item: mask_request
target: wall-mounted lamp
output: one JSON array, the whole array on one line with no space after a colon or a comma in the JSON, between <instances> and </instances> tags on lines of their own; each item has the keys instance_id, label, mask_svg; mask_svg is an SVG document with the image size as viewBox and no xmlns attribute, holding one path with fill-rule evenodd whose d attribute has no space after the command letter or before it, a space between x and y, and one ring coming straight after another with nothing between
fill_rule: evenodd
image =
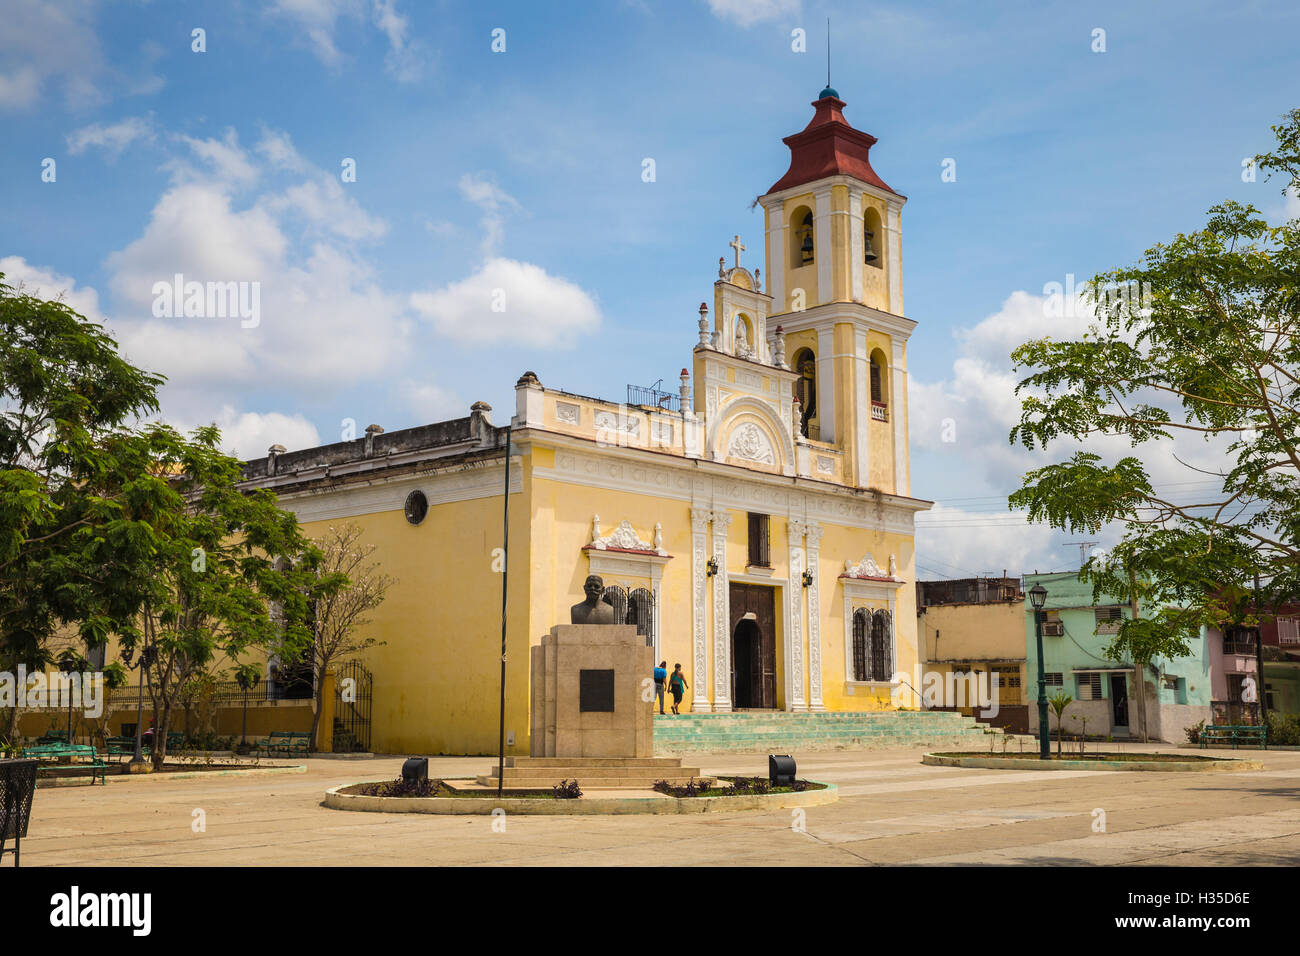
<instances>
[{"instance_id":1,"label":"wall-mounted lamp","mask_svg":"<svg viewBox=\"0 0 1300 956\"><path fill-rule=\"evenodd\" d=\"M811 586L814 580L812 572L809 570L805 570L802 575L802 583L803 587L807 588Z\"/></svg>"},{"instance_id":2,"label":"wall-mounted lamp","mask_svg":"<svg viewBox=\"0 0 1300 956\"><path fill-rule=\"evenodd\" d=\"M706 564L706 573L708 577L714 577L718 572L718 563L716 558L710 557Z\"/></svg>"}]
</instances>

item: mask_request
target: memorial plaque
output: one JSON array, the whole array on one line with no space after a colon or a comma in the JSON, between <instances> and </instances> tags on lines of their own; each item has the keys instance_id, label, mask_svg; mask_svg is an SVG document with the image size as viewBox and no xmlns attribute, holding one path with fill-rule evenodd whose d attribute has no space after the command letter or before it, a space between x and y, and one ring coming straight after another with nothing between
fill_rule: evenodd
<instances>
[{"instance_id":1,"label":"memorial plaque","mask_svg":"<svg viewBox=\"0 0 1300 956\"><path fill-rule=\"evenodd\" d=\"M614 670L581 669L579 673L579 712L614 712L615 685Z\"/></svg>"}]
</instances>

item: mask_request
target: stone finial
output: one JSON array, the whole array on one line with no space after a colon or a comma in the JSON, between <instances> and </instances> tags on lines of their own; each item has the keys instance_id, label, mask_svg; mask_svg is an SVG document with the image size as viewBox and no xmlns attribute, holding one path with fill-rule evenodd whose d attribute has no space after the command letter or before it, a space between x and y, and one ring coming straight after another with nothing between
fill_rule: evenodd
<instances>
[{"instance_id":1,"label":"stone finial","mask_svg":"<svg viewBox=\"0 0 1300 956\"><path fill-rule=\"evenodd\" d=\"M787 368L785 353L785 339L782 326L778 325L774 334L774 364L779 368Z\"/></svg>"},{"instance_id":2,"label":"stone finial","mask_svg":"<svg viewBox=\"0 0 1300 956\"><path fill-rule=\"evenodd\" d=\"M725 257L720 257L719 260L718 274L719 278L725 278Z\"/></svg>"},{"instance_id":3,"label":"stone finial","mask_svg":"<svg viewBox=\"0 0 1300 956\"><path fill-rule=\"evenodd\" d=\"M799 395L795 395L792 406L792 424L793 436L796 442L802 437L802 405L798 396Z\"/></svg>"},{"instance_id":4,"label":"stone finial","mask_svg":"<svg viewBox=\"0 0 1300 956\"><path fill-rule=\"evenodd\" d=\"M699 346L704 347L708 347L710 343L707 318L709 310L706 303L702 302L699 308L699 318L698 322L699 336Z\"/></svg>"},{"instance_id":5,"label":"stone finial","mask_svg":"<svg viewBox=\"0 0 1300 956\"><path fill-rule=\"evenodd\" d=\"M688 370L684 368L681 370L679 391L680 409L684 414L688 408L690 393L690 387L689 383L690 377Z\"/></svg>"},{"instance_id":6,"label":"stone finial","mask_svg":"<svg viewBox=\"0 0 1300 956\"><path fill-rule=\"evenodd\" d=\"M595 543L601 538L600 519L598 514L593 515L593 523L592 542Z\"/></svg>"},{"instance_id":7,"label":"stone finial","mask_svg":"<svg viewBox=\"0 0 1300 956\"><path fill-rule=\"evenodd\" d=\"M383 427L377 424L372 423L366 427L365 431L364 446L364 457L369 458L373 456L374 442L375 436L384 433Z\"/></svg>"},{"instance_id":8,"label":"stone finial","mask_svg":"<svg viewBox=\"0 0 1300 956\"><path fill-rule=\"evenodd\" d=\"M762 292L761 270L755 267L754 273L755 291Z\"/></svg>"},{"instance_id":9,"label":"stone finial","mask_svg":"<svg viewBox=\"0 0 1300 956\"><path fill-rule=\"evenodd\" d=\"M268 448L267 457L267 471L268 475L272 475L276 474L277 461L278 457L286 452L286 448L282 445L278 444L273 444Z\"/></svg>"},{"instance_id":10,"label":"stone finial","mask_svg":"<svg viewBox=\"0 0 1300 956\"><path fill-rule=\"evenodd\" d=\"M653 543L653 547L656 553L662 555L666 553L663 546L662 524L657 522L654 528Z\"/></svg>"}]
</instances>

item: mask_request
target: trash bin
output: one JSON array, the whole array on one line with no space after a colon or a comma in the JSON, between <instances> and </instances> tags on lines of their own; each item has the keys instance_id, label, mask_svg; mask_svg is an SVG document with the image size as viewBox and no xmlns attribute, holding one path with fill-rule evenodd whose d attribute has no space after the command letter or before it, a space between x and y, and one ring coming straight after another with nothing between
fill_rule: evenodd
<instances>
[{"instance_id":1,"label":"trash bin","mask_svg":"<svg viewBox=\"0 0 1300 956\"><path fill-rule=\"evenodd\" d=\"M33 759L0 759L0 861L4 857L6 840L14 839L15 868L20 865L20 840L27 832L37 776L37 761Z\"/></svg>"}]
</instances>

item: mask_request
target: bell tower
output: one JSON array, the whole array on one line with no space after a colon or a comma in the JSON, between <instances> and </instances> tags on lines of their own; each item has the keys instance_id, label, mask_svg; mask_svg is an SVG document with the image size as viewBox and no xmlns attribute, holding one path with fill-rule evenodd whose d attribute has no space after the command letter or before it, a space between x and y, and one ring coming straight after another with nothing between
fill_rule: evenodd
<instances>
[{"instance_id":1,"label":"bell tower","mask_svg":"<svg viewBox=\"0 0 1300 956\"><path fill-rule=\"evenodd\" d=\"M772 300L770 323L784 326L789 367L799 376L793 385L802 410L802 442L833 446L843 452L847 477L857 486L900 495L909 495L906 402L906 343L916 323L903 316L901 262L901 210L907 198L894 191L872 168L868 152L878 139L849 125L842 112L846 104L829 85L812 104L816 113L805 129L782 140L791 149L790 169L759 199L765 215L767 290Z\"/></svg>"}]
</instances>

